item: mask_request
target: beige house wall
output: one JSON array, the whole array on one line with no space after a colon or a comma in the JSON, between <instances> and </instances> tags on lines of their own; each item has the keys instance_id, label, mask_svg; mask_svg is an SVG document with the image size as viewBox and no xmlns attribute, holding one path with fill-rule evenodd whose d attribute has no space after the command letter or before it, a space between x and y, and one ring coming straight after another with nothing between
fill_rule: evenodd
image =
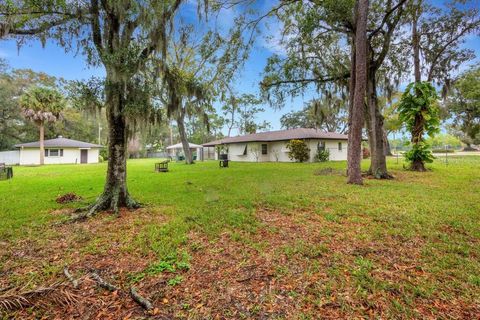
<instances>
[{"instance_id":1,"label":"beige house wall","mask_svg":"<svg viewBox=\"0 0 480 320\"><path fill-rule=\"evenodd\" d=\"M288 150L286 145L289 141L276 141L274 142L253 142L228 144L228 158L233 161L256 162L294 162L288 156ZM310 149L310 162L313 162L317 149L318 144L323 141L330 154L330 161L343 161L347 160L347 140L333 140L309 139L305 141ZM262 144L267 144L267 155L262 154ZM244 156L245 146L247 148L247 152ZM342 147L338 147L340 143Z\"/></svg>"}]
</instances>

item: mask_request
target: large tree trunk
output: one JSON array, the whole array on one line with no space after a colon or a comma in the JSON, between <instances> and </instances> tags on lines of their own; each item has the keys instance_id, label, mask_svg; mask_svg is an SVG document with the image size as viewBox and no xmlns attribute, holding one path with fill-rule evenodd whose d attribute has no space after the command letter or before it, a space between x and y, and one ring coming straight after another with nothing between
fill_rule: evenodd
<instances>
[{"instance_id":1,"label":"large tree trunk","mask_svg":"<svg viewBox=\"0 0 480 320\"><path fill-rule=\"evenodd\" d=\"M368 10L368 0L357 0L355 8L356 23L354 45L355 49L354 62L352 65L352 70L355 75L355 79L350 85L354 84L353 95L353 104L350 111L349 120L350 126L349 130L348 157L348 178L347 182L353 184L363 184L361 172L361 166L362 154L361 150L362 136L362 130L364 122L364 109L367 74L366 55L367 57L367 37L366 30ZM353 70L353 64L355 67Z\"/></svg>"},{"instance_id":2,"label":"large tree trunk","mask_svg":"<svg viewBox=\"0 0 480 320\"><path fill-rule=\"evenodd\" d=\"M185 157L185 163L188 164L193 164L193 158L191 149L190 149L185 127L184 118L184 114L181 110L181 106L178 113L177 119L176 119L179 132L179 136L182 143L182 145Z\"/></svg>"},{"instance_id":3,"label":"large tree trunk","mask_svg":"<svg viewBox=\"0 0 480 320\"><path fill-rule=\"evenodd\" d=\"M127 79L118 75L110 75L107 70L107 76L105 89L106 99L106 112L108 124L108 166L106 180L103 193L97 198L96 202L89 207L83 212L75 217L74 220L87 218L100 211L111 210L118 215L120 208L124 207L132 209L139 207L139 204L132 199L128 193L126 177L126 163L128 128L124 113Z\"/></svg>"},{"instance_id":4,"label":"large tree trunk","mask_svg":"<svg viewBox=\"0 0 480 320\"><path fill-rule=\"evenodd\" d=\"M421 112L418 112L415 118L414 126L413 127L412 132L412 136L411 140L412 144L416 145L422 142L423 140L423 136L425 123L425 119L423 117ZM416 171L426 171L426 169L423 161L419 159L415 159L412 163L410 169Z\"/></svg>"},{"instance_id":5,"label":"large tree trunk","mask_svg":"<svg viewBox=\"0 0 480 320\"><path fill-rule=\"evenodd\" d=\"M45 148L44 147L44 123L42 122L40 122L38 126L39 126L39 139L40 157L40 165L44 165Z\"/></svg>"},{"instance_id":6,"label":"large tree trunk","mask_svg":"<svg viewBox=\"0 0 480 320\"><path fill-rule=\"evenodd\" d=\"M373 65L373 52L370 47L369 54L367 84L366 124L367 129L371 155L371 161L368 173L378 179L389 179L393 177L387 171L384 129L383 122L384 124L384 118L380 111L378 104L377 89L376 77L377 67Z\"/></svg>"}]
</instances>

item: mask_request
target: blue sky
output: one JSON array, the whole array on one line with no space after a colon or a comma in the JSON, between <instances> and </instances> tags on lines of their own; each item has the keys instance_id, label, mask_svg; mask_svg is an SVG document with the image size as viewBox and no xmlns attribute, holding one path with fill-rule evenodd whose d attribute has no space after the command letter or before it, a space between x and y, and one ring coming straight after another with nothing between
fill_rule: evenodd
<instances>
[{"instance_id":1,"label":"blue sky","mask_svg":"<svg viewBox=\"0 0 480 320\"><path fill-rule=\"evenodd\" d=\"M42 71L55 76L67 79L86 79L92 76L102 76L104 72L103 68L92 68L87 65L83 56L79 55L75 56L74 52L66 52L51 41L47 42L44 49L38 41L29 42L18 51L15 41L1 41L0 46L0 58L4 58L13 68L30 68L36 71ZM243 93L258 93L263 70L268 57L275 53L280 53L281 49L274 40L269 40L265 37L278 37L279 27L274 20L270 20L267 25L262 27L263 31L257 40L248 60L238 76L235 85L237 91ZM293 110L299 110L315 94L311 92L302 97L286 100L284 105L277 109L272 109L269 105L264 106L265 112L259 115L258 121L266 120L271 123L273 129L281 129L279 120L282 115ZM235 15L235 9L231 9L220 14L217 23L227 28L233 23L232 19ZM475 50L476 54L480 57L480 40L478 36L471 35L466 39L465 47ZM196 7L192 2L183 7L181 14L188 15L193 13ZM257 10L265 12L274 1L265 1L257 3Z\"/></svg>"}]
</instances>

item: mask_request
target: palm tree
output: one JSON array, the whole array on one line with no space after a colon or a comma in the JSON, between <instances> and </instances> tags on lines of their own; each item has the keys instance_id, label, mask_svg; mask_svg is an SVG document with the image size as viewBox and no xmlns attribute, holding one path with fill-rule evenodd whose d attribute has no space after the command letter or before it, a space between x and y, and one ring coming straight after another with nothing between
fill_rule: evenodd
<instances>
[{"instance_id":1,"label":"palm tree","mask_svg":"<svg viewBox=\"0 0 480 320\"><path fill-rule=\"evenodd\" d=\"M20 107L25 118L35 123L39 127L40 143L40 165L44 165L44 127L45 123L57 121L61 116L61 113L64 108L65 104L63 97L57 90L45 87L32 87L20 97Z\"/></svg>"}]
</instances>

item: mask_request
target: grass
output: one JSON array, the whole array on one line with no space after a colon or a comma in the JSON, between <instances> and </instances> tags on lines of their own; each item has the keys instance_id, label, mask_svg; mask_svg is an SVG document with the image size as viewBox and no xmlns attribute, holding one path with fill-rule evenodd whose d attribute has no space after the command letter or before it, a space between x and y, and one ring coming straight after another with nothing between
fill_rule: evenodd
<instances>
[{"instance_id":1,"label":"grass","mask_svg":"<svg viewBox=\"0 0 480 320\"><path fill-rule=\"evenodd\" d=\"M167 291L151 295L159 301L168 301L170 315L192 318L204 318L224 311L223 315L259 317L266 314L274 318L314 318L317 311L322 310L326 316L361 317L376 315L385 318L419 318L445 315L467 317L480 309L480 156L450 156L448 165L438 158L426 173L407 172L395 159L389 160L389 166L396 179L387 181L366 180L362 187L345 184L345 162L303 164L281 163L233 163L229 169L219 169L216 162L199 162L192 166L170 163L170 172L163 174L153 172L155 159L128 161L128 185L130 193L146 207L138 212L124 212L120 219L104 213L87 222L59 227L52 223L64 219L68 209L90 203L102 191L106 164L86 165L66 165L14 168L14 179L0 182L0 274L5 273L0 286L27 284L32 287L62 277L63 264L75 265L80 274L86 263L109 263L112 276L123 283L144 283L146 288L156 279L163 279ZM248 271L251 265L279 281L274 295L263 294L261 302L244 298L245 309L237 310L239 305L194 307L197 301L178 290L198 288L206 297L209 293L200 284L208 279L219 286L233 283L246 290L250 282L263 277ZM67 205L56 204L56 197L72 191L84 198L81 202ZM245 272L245 280L233 281L227 270ZM287 303L275 303L275 297L284 295ZM182 295L183 302L171 302ZM260 269L271 264L271 271ZM214 291L209 298L221 295Z\"/></svg>"}]
</instances>

